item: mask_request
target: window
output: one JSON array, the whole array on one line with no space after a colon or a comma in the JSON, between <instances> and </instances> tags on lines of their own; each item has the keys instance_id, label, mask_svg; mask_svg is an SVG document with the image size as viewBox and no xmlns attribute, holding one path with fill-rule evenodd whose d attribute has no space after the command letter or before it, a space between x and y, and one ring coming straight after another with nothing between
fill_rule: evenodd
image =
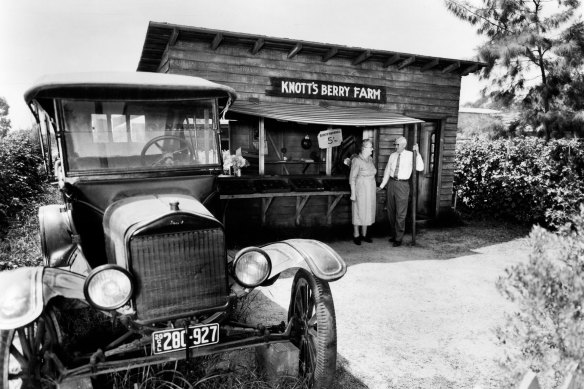
<instances>
[{"instance_id":1,"label":"window","mask_svg":"<svg viewBox=\"0 0 584 389\"><path fill-rule=\"evenodd\" d=\"M76 171L146 169L166 169L214 165L219 165L218 129L215 112L216 106L215 100L204 99L188 101L130 102L75 101L71 100L62 101L65 123L65 138L69 171Z\"/></svg>"}]
</instances>

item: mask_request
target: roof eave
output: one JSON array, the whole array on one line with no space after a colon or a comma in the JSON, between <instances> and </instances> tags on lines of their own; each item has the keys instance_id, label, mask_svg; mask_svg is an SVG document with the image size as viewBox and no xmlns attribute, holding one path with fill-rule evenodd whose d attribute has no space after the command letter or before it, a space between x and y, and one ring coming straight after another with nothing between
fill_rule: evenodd
<instances>
[{"instance_id":1,"label":"roof eave","mask_svg":"<svg viewBox=\"0 0 584 389\"><path fill-rule=\"evenodd\" d=\"M322 53L322 62L326 62L337 56L349 59L355 67L366 61L375 61L380 62L383 68L394 66L400 69L410 66L416 66L425 71L431 70L457 74L463 76L476 72L488 64L477 61L418 55L408 53L369 49L332 44L273 37L180 25L150 21L137 70L147 72L154 72L158 71L162 57L168 45L173 45L187 34L190 40L202 40L208 42L210 47L216 48L228 41L248 42L250 46L250 52L257 53L272 46L280 50L285 50L289 51L288 60L292 59L303 52Z\"/></svg>"}]
</instances>

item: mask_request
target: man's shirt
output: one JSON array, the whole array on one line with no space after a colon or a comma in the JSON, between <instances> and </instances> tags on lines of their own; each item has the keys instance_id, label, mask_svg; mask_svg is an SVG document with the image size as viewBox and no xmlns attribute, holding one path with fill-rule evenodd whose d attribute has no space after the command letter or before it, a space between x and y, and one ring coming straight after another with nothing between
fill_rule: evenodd
<instances>
[{"instance_id":1,"label":"man's shirt","mask_svg":"<svg viewBox=\"0 0 584 389\"><path fill-rule=\"evenodd\" d=\"M408 180L410 177L412 172L413 156L413 151L403 150L401 154L398 174L396 179L403 180ZM389 177L394 178L395 176L395 171L399 154L400 153L395 152L390 155L386 169L386 171L389 171ZM424 163L421 157L418 151L416 162L416 171L424 171Z\"/></svg>"}]
</instances>

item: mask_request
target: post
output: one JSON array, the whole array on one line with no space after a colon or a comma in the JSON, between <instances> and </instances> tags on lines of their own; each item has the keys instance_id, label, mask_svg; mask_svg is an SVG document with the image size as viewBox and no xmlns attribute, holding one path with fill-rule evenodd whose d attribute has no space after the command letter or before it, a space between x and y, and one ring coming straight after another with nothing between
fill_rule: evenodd
<instances>
[{"instance_id":1,"label":"post","mask_svg":"<svg viewBox=\"0 0 584 389\"><path fill-rule=\"evenodd\" d=\"M417 172L416 168L417 156L417 152L415 149L413 152L412 177L413 192L412 197L412 245L416 245L416 223L417 201ZM416 145L417 143L417 135L420 124L419 123L414 125L414 131L413 144Z\"/></svg>"},{"instance_id":2,"label":"post","mask_svg":"<svg viewBox=\"0 0 584 389\"><path fill-rule=\"evenodd\" d=\"M530 370L528 373L526 373L518 387L518 389L541 389L537 376L534 372Z\"/></svg>"},{"instance_id":3,"label":"post","mask_svg":"<svg viewBox=\"0 0 584 389\"><path fill-rule=\"evenodd\" d=\"M210 123L209 112L206 108L204 111L204 116L203 133L204 139L205 159L205 163L210 163L211 161L210 154L212 149L209 145L210 141ZM193 124L193 128L196 128L196 119L192 119L194 120ZM188 127L188 122L187 125Z\"/></svg>"},{"instance_id":4,"label":"post","mask_svg":"<svg viewBox=\"0 0 584 389\"><path fill-rule=\"evenodd\" d=\"M327 147L326 150L326 165L325 163L326 176L331 176L332 174L332 149L331 147ZM329 131L332 130L332 126L328 126L328 128L327 128Z\"/></svg>"},{"instance_id":5,"label":"post","mask_svg":"<svg viewBox=\"0 0 584 389\"><path fill-rule=\"evenodd\" d=\"M265 151L264 149L265 135L264 118L260 116L259 121L259 135L258 139L259 143L258 148L259 150L258 161L259 166L258 171L259 169L258 175L263 176L265 171L264 166L264 157Z\"/></svg>"}]
</instances>

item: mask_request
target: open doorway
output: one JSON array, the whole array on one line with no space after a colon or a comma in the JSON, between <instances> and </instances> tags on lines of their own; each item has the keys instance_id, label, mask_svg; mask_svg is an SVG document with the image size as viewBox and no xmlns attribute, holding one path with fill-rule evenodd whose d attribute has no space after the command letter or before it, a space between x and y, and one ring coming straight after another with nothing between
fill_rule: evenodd
<instances>
[{"instance_id":1,"label":"open doorway","mask_svg":"<svg viewBox=\"0 0 584 389\"><path fill-rule=\"evenodd\" d=\"M419 145L419 151L425 165L424 170L418 174L417 187L417 214L422 217L431 218L435 216L435 209L437 190L436 191L437 174L436 167L438 166L439 134L440 127L438 122L428 121L416 127L416 138ZM414 144L414 131L408 131L408 144Z\"/></svg>"}]
</instances>

